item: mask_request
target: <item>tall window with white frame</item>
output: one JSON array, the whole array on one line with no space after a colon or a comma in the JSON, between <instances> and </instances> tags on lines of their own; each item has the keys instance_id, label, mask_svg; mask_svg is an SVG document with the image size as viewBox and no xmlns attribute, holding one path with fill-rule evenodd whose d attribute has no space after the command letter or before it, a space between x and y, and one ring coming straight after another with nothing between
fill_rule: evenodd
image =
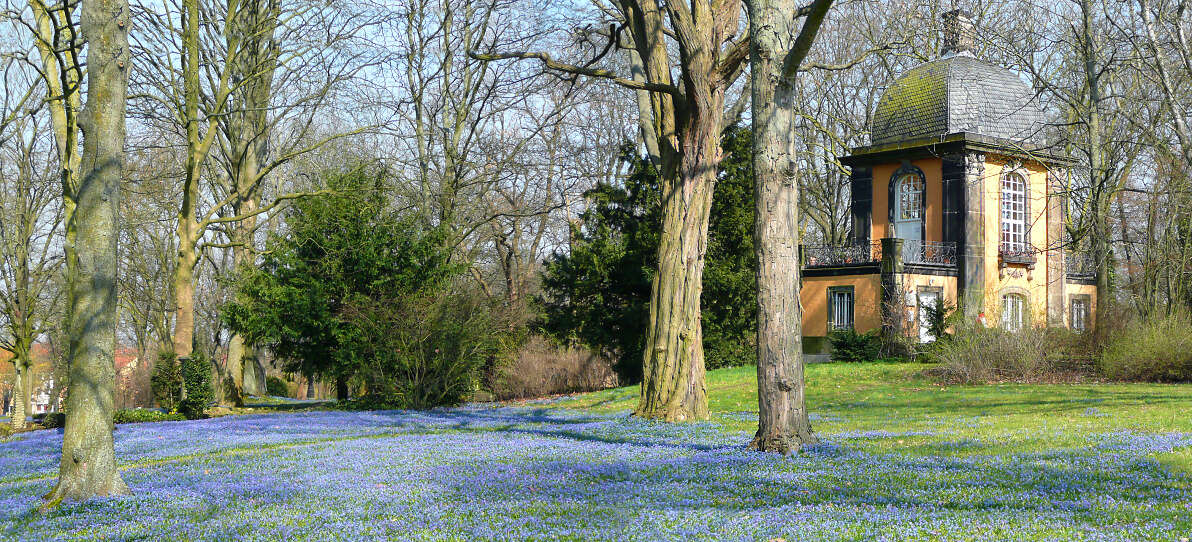
<instances>
[{"instance_id":1,"label":"tall window with white frame","mask_svg":"<svg viewBox=\"0 0 1192 542\"><path fill-rule=\"evenodd\" d=\"M1018 294L1008 294L1002 297L1002 327L1007 330L1016 332L1022 330L1026 322L1027 312L1027 305L1025 296Z\"/></svg>"},{"instance_id":2,"label":"tall window with white frame","mask_svg":"<svg viewBox=\"0 0 1192 542\"><path fill-rule=\"evenodd\" d=\"M852 330L854 326L853 315L854 317L854 292L852 287L831 287L828 291L829 331L848 330Z\"/></svg>"},{"instance_id":3,"label":"tall window with white frame","mask_svg":"<svg viewBox=\"0 0 1192 542\"><path fill-rule=\"evenodd\" d=\"M1027 183L1023 175L1013 172L1003 176L1001 186L1001 238L1000 249L1003 254L1018 255L1026 254L1028 250L1027 235Z\"/></svg>"}]
</instances>

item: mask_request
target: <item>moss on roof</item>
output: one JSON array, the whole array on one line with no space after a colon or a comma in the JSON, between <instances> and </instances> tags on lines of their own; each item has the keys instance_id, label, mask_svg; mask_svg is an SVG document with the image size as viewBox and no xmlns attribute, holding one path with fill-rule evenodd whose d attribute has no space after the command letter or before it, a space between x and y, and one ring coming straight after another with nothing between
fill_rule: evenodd
<instances>
[{"instance_id":1,"label":"moss on roof","mask_svg":"<svg viewBox=\"0 0 1192 542\"><path fill-rule=\"evenodd\" d=\"M1014 72L980 59L964 54L942 58L913 68L893 83L879 101L871 126L872 144L878 145L943 136L963 132L1034 144L1042 143L1043 118L1033 92Z\"/></svg>"}]
</instances>

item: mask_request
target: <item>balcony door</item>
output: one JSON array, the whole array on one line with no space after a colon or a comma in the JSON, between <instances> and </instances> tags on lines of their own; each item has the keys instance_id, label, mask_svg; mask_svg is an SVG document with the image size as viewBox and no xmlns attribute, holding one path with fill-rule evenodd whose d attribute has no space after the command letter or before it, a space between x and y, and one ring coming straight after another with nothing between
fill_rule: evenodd
<instances>
[{"instance_id":1,"label":"balcony door","mask_svg":"<svg viewBox=\"0 0 1192 542\"><path fill-rule=\"evenodd\" d=\"M896 174L893 184L893 222L894 236L904 240L903 261L917 261L921 252L924 235L925 198L925 183L922 175L915 171L909 171L905 169Z\"/></svg>"}]
</instances>

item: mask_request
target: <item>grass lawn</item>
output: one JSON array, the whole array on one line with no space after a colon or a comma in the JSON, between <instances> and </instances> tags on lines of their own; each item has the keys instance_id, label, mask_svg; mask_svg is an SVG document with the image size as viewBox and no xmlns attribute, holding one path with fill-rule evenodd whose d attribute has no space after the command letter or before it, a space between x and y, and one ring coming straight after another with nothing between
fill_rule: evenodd
<instances>
[{"instance_id":1,"label":"grass lawn","mask_svg":"<svg viewBox=\"0 0 1192 542\"><path fill-rule=\"evenodd\" d=\"M917 438L875 439L864 447L871 451L890 451L904 454L962 456L978 454L1014 454L1088 445L1089 435L1126 431L1163 434L1175 432L1192 434L1192 385L1144 384L1093 384L1071 385L1011 384L968 386L942 386L920 375L929 365L905 363L874 364L813 364L807 368L808 405L813 417L813 429L827 437L845 432L886 431L909 433L932 433ZM757 422L756 369L750 366L709 372L708 391L713 421L732 431L755 431ZM636 404L636 386L583 395L557 405L597 412L630 411ZM1192 448L1158 455L1154 457L1182 472L1192 474ZM973 445L957 448L951 440L974 439Z\"/></svg>"},{"instance_id":2,"label":"grass lawn","mask_svg":"<svg viewBox=\"0 0 1192 542\"><path fill-rule=\"evenodd\" d=\"M53 482L62 437L55 430L27 433L0 441L0 539L80 538L84 539L535 540L769 540L1179 540L1192 536L1192 385L1016 385L941 387L917 376L924 367L912 364L822 365L808 367L809 407L822 444L787 459L744 450L757 421L753 367L709 372L712 423L666 425L627 417L637 395L633 387L518 405L481 405L427 412L298 412L118 426L117 454L134 495L66 506L43 515L32 511Z\"/></svg>"}]
</instances>

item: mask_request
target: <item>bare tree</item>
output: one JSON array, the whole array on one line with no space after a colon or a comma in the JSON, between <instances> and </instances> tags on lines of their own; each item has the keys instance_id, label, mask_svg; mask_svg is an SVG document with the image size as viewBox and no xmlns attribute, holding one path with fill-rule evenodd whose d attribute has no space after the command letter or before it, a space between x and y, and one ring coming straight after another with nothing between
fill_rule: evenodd
<instances>
[{"instance_id":1,"label":"bare tree","mask_svg":"<svg viewBox=\"0 0 1192 542\"><path fill-rule=\"evenodd\" d=\"M0 263L0 347L12 354L10 361L14 365L12 428L24 429L30 409L34 381L32 353L33 344L56 322L56 311L61 285L59 269L61 262L60 243L62 208L59 203L60 185L55 176L55 160L44 130L45 116L36 92L44 92L38 80L9 62L7 66L3 116L0 120Z\"/></svg>"},{"instance_id":2,"label":"bare tree","mask_svg":"<svg viewBox=\"0 0 1192 542\"><path fill-rule=\"evenodd\" d=\"M721 158L720 137L725 121L725 95L742 72L748 49L748 37L742 33L740 1L694 0L661 4L640 0L621 0L603 8L614 20L608 46L592 60L579 64L565 63L541 52L484 50L475 56L489 60L536 59L551 70L612 81L626 88L650 92L650 120L644 137L647 142L657 141L663 203L663 213L657 271L653 282L640 400L635 413L639 416L670 421L704 420L708 415L700 318L700 302L709 213L718 164ZM632 47L641 63L638 78L595 66L605 53L618 46Z\"/></svg>"},{"instance_id":3,"label":"bare tree","mask_svg":"<svg viewBox=\"0 0 1192 542\"><path fill-rule=\"evenodd\" d=\"M138 113L145 121L180 137L185 158L176 217L177 256L171 270L175 310L172 349L180 356L190 355L195 341L196 271L205 250L233 248L236 263L247 265L253 261L253 234L258 216L280 209L287 201L315 194L307 192L276 192L268 203L262 201L266 178L294 159L336 139L362 132L363 126L324 133L316 121L326 110L336 90L369 63L347 47L371 21L362 11L342 3L285 3L267 0L212 2L204 0L182 0L139 7L138 20L148 30L135 35L142 75L136 81ZM234 383L232 400L238 400L242 375L243 342L239 340L225 370ZM285 129L285 144L271 148L281 127ZM215 237L216 230L224 230L224 241ZM249 379L256 392L262 383ZM221 160L213 164L213 154Z\"/></svg>"}]
</instances>

